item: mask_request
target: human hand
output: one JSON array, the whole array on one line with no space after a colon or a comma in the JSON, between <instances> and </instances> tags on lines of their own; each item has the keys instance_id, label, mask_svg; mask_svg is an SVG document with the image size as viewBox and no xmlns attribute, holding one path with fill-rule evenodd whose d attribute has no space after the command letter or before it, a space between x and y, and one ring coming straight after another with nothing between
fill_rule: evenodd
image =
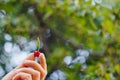
<instances>
[{"instance_id":1,"label":"human hand","mask_svg":"<svg viewBox=\"0 0 120 80\"><path fill-rule=\"evenodd\" d=\"M2 80L44 80L47 74L47 66L45 57L43 53L42 52L39 56L40 64L36 62L35 61L34 53L30 53L32 54L29 54L27 58L24 60L22 64L21 64L10 72L4 77L3 78Z\"/></svg>"}]
</instances>

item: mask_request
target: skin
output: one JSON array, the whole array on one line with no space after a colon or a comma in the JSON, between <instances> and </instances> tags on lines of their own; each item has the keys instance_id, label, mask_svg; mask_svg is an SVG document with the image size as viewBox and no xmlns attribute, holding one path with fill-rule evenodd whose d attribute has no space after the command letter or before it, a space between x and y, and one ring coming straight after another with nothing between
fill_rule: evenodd
<instances>
[{"instance_id":1,"label":"skin","mask_svg":"<svg viewBox=\"0 0 120 80\"><path fill-rule=\"evenodd\" d=\"M32 54L29 54L27 58L23 61L23 63L18 66L10 72L5 76L4 76L2 80L44 80L47 74L47 66L45 57L43 53L42 52L39 56L40 64L35 61L34 53L30 53Z\"/></svg>"}]
</instances>

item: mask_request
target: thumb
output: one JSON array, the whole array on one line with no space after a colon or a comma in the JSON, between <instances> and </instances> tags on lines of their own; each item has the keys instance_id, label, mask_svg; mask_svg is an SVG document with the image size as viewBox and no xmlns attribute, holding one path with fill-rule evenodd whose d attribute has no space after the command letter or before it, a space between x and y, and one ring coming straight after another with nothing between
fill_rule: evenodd
<instances>
[{"instance_id":1,"label":"thumb","mask_svg":"<svg viewBox=\"0 0 120 80\"><path fill-rule=\"evenodd\" d=\"M24 60L35 60L34 53L30 53L26 59Z\"/></svg>"},{"instance_id":2,"label":"thumb","mask_svg":"<svg viewBox=\"0 0 120 80\"><path fill-rule=\"evenodd\" d=\"M35 60L34 53L30 53L27 57L23 62L26 60L33 60L31 61ZM16 69L17 69L21 67L23 63L20 64L20 65L15 68Z\"/></svg>"}]
</instances>

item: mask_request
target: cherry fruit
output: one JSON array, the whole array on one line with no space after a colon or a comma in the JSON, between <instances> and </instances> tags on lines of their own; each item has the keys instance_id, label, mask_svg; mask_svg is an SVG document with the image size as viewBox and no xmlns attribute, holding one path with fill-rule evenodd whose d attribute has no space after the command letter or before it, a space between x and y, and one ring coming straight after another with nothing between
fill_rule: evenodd
<instances>
[{"instance_id":1,"label":"cherry fruit","mask_svg":"<svg viewBox=\"0 0 120 80\"><path fill-rule=\"evenodd\" d=\"M34 57L39 57L40 53L39 51L35 51L34 53Z\"/></svg>"}]
</instances>

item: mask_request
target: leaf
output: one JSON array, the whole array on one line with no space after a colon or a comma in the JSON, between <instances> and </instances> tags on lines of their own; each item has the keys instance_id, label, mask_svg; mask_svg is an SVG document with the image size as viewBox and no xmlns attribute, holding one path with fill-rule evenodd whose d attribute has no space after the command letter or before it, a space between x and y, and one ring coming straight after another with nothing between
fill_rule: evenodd
<instances>
[{"instance_id":1,"label":"leaf","mask_svg":"<svg viewBox=\"0 0 120 80\"><path fill-rule=\"evenodd\" d=\"M114 66L116 67L115 68L116 72L120 74L120 65L118 64Z\"/></svg>"}]
</instances>

